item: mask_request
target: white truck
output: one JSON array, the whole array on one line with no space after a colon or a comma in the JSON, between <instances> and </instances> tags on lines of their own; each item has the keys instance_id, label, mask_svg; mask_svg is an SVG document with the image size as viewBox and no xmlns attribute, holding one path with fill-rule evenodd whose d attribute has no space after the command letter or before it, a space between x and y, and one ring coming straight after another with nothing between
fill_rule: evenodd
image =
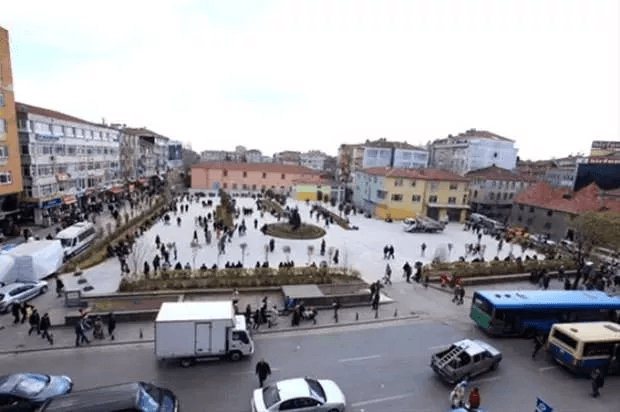
<instances>
[{"instance_id":1,"label":"white truck","mask_svg":"<svg viewBox=\"0 0 620 412\"><path fill-rule=\"evenodd\" d=\"M254 354L254 343L247 329L244 315L235 315L232 301L221 301L201 302L163 302L155 321L155 355L158 360L176 359L180 361L181 366L188 367L194 364L198 359L215 357L226 358L236 361L247 355Z\"/></svg>"}]
</instances>

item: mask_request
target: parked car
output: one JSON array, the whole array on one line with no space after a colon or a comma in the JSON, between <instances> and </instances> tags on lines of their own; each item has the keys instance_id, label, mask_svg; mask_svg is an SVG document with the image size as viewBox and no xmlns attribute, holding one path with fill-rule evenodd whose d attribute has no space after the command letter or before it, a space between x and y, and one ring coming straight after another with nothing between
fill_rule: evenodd
<instances>
[{"instance_id":1,"label":"parked car","mask_svg":"<svg viewBox=\"0 0 620 412\"><path fill-rule=\"evenodd\" d=\"M485 372L496 369L502 358L500 351L487 343L480 340L476 340L464 339L453 344L448 348L440 351L432 356L430 364L431 368L443 379L449 383L454 384L460 381L464 378L472 378Z\"/></svg>"},{"instance_id":2,"label":"parked car","mask_svg":"<svg viewBox=\"0 0 620 412\"><path fill-rule=\"evenodd\" d=\"M319 412L344 412L346 405L346 401L345 396L336 383L330 380L303 378L283 380L254 391L251 403L252 412L272 412L285 410L293 412L296 411L306 411L311 410Z\"/></svg>"},{"instance_id":3,"label":"parked car","mask_svg":"<svg viewBox=\"0 0 620 412\"><path fill-rule=\"evenodd\" d=\"M576 248L576 247L575 243L569 240L565 239L560 241L560 246L561 246L565 249L571 252L575 250Z\"/></svg>"},{"instance_id":4,"label":"parked car","mask_svg":"<svg viewBox=\"0 0 620 412\"><path fill-rule=\"evenodd\" d=\"M72 380L67 376L57 376L33 373L18 373L20 374L7 375L0 377L0 407L10 406L26 402L33 406L37 406L55 397L71 392L73 385Z\"/></svg>"},{"instance_id":5,"label":"parked car","mask_svg":"<svg viewBox=\"0 0 620 412\"><path fill-rule=\"evenodd\" d=\"M172 391L144 382L132 382L78 391L64 396L53 398L42 405L36 412L164 412L179 412L179 401Z\"/></svg>"},{"instance_id":6,"label":"parked car","mask_svg":"<svg viewBox=\"0 0 620 412\"><path fill-rule=\"evenodd\" d=\"M37 281L35 282L15 282L6 286L0 287L0 313L10 312L12 305L28 301L37 296L46 293L48 289L48 282L44 281Z\"/></svg>"}]
</instances>

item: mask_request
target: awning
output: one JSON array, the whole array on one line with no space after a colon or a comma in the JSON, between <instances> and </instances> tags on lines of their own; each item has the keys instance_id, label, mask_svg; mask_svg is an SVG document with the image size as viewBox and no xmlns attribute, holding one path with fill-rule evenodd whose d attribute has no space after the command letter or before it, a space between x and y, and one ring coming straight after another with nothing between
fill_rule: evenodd
<instances>
[{"instance_id":1,"label":"awning","mask_svg":"<svg viewBox=\"0 0 620 412\"><path fill-rule=\"evenodd\" d=\"M140 183L143 184L147 183L147 179L145 178L140 178L136 180Z\"/></svg>"},{"instance_id":2,"label":"awning","mask_svg":"<svg viewBox=\"0 0 620 412\"><path fill-rule=\"evenodd\" d=\"M123 188L119 186L115 186L111 188L110 187L109 192L110 192L114 194L118 194L123 192Z\"/></svg>"},{"instance_id":3,"label":"awning","mask_svg":"<svg viewBox=\"0 0 620 412\"><path fill-rule=\"evenodd\" d=\"M60 182L67 181L70 179L70 175L69 174L64 172L61 172L56 174L56 180Z\"/></svg>"},{"instance_id":4,"label":"awning","mask_svg":"<svg viewBox=\"0 0 620 412\"><path fill-rule=\"evenodd\" d=\"M431 208L435 208L456 209L470 209L470 206L468 205L447 204L429 203L427 203L427 207Z\"/></svg>"},{"instance_id":5,"label":"awning","mask_svg":"<svg viewBox=\"0 0 620 412\"><path fill-rule=\"evenodd\" d=\"M61 198L63 203L66 205L70 205L76 203L77 201L77 199L75 195L63 195Z\"/></svg>"},{"instance_id":6,"label":"awning","mask_svg":"<svg viewBox=\"0 0 620 412\"><path fill-rule=\"evenodd\" d=\"M88 189L84 192L85 197L86 196L88 196L94 194L96 191L96 189L92 188Z\"/></svg>"},{"instance_id":7,"label":"awning","mask_svg":"<svg viewBox=\"0 0 620 412\"><path fill-rule=\"evenodd\" d=\"M128 187L129 192L134 192L135 188L135 184L129 184Z\"/></svg>"}]
</instances>

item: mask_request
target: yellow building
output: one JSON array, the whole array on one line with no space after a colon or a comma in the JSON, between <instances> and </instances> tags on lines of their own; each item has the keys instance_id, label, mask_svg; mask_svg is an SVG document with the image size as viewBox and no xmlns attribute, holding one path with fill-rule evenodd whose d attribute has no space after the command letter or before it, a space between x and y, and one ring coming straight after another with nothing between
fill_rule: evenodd
<instances>
[{"instance_id":1,"label":"yellow building","mask_svg":"<svg viewBox=\"0 0 620 412\"><path fill-rule=\"evenodd\" d=\"M391 218L397 220L419 216L425 216L438 220L465 222L468 208L469 179L446 170L425 168L413 169L372 168L356 172L356 179L357 192L354 197L356 204L380 218Z\"/></svg>"},{"instance_id":2,"label":"yellow building","mask_svg":"<svg viewBox=\"0 0 620 412\"><path fill-rule=\"evenodd\" d=\"M0 27L0 211L0 220L10 219L18 210L18 195L22 190L22 177L14 95L11 65L9 37L6 30Z\"/></svg>"},{"instance_id":3,"label":"yellow building","mask_svg":"<svg viewBox=\"0 0 620 412\"><path fill-rule=\"evenodd\" d=\"M331 196L331 185L327 183L327 181L318 177L316 178L312 177L310 178L294 180L291 189L291 194L294 199L302 201L324 201L325 197L330 198Z\"/></svg>"}]
</instances>

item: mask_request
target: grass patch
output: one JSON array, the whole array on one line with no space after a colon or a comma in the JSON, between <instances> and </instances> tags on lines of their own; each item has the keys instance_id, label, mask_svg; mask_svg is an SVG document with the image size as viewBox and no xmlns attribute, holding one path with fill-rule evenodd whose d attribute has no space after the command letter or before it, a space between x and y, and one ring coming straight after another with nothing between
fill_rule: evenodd
<instances>
[{"instance_id":1,"label":"grass patch","mask_svg":"<svg viewBox=\"0 0 620 412\"><path fill-rule=\"evenodd\" d=\"M327 268L317 268L304 267L300 268L270 268L248 269L231 269L209 270L202 272L179 271L179 273L168 272L155 278L132 280L122 279L119 292L133 292L171 290L182 290L207 288L211 289L226 288L277 286L300 284L334 284L360 282L361 278L358 272L347 273Z\"/></svg>"},{"instance_id":2,"label":"grass patch","mask_svg":"<svg viewBox=\"0 0 620 412\"><path fill-rule=\"evenodd\" d=\"M294 231L292 229L292 225L285 223L274 223L266 226L265 234L275 237L289 239L303 240L304 239L315 239L323 237L326 233L325 230L317 226L305 223L302 223L298 229Z\"/></svg>"}]
</instances>

